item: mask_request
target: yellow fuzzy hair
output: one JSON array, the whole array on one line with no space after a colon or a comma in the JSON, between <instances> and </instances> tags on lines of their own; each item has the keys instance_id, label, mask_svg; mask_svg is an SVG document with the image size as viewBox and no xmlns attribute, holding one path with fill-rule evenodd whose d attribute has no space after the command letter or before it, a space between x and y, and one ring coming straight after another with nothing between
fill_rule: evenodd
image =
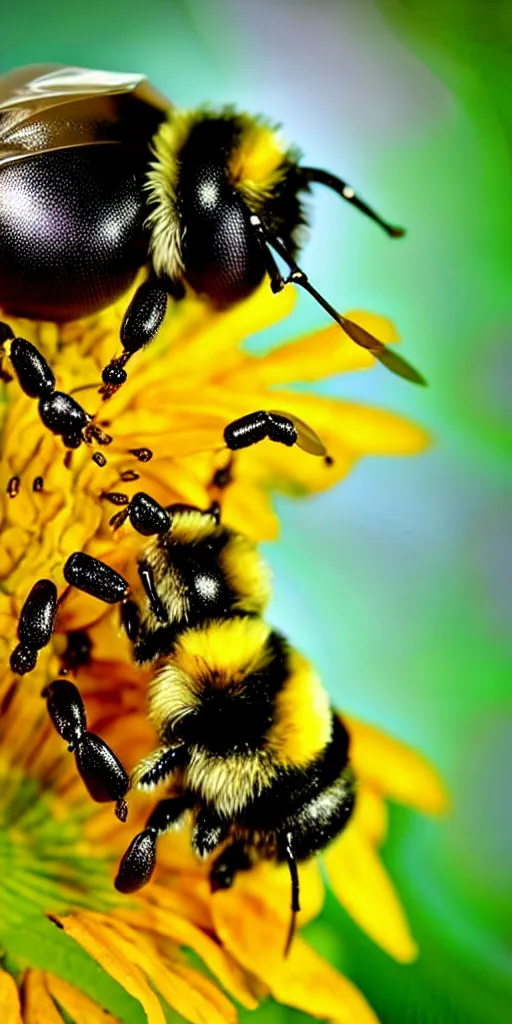
<instances>
[{"instance_id":1,"label":"yellow fuzzy hair","mask_svg":"<svg viewBox=\"0 0 512 1024\"><path fill-rule=\"evenodd\" d=\"M330 740L332 728L330 702L317 673L306 659L296 651L291 650L289 656L290 674L276 697L274 716L274 721L267 738L266 748L280 764L286 767L304 767L322 752Z\"/></svg>"},{"instance_id":2,"label":"yellow fuzzy hair","mask_svg":"<svg viewBox=\"0 0 512 1024\"><path fill-rule=\"evenodd\" d=\"M230 177L234 185L240 190L250 207L258 206L270 195L283 176L284 170L283 162L287 152L279 133L275 128L261 120L244 115L242 119L243 125L242 132L237 146L231 157L230 164Z\"/></svg>"},{"instance_id":3,"label":"yellow fuzzy hair","mask_svg":"<svg viewBox=\"0 0 512 1024\"><path fill-rule=\"evenodd\" d=\"M194 747L191 752L191 759L184 772L184 785L200 794L204 800L213 805L220 814L230 817L238 813L253 799L260 795L266 787L270 786L275 776L275 767L264 752L258 751L243 756L233 755L226 757L214 756Z\"/></svg>"},{"instance_id":4,"label":"yellow fuzzy hair","mask_svg":"<svg viewBox=\"0 0 512 1024\"><path fill-rule=\"evenodd\" d=\"M191 687L197 692L197 688L202 689L204 683L221 687L241 682L247 674L262 670L268 665L271 655L265 645L271 631L269 626L259 619L244 617L212 622L206 627L187 630L179 638L173 653L173 665L176 671L189 679Z\"/></svg>"},{"instance_id":5,"label":"yellow fuzzy hair","mask_svg":"<svg viewBox=\"0 0 512 1024\"><path fill-rule=\"evenodd\" d=\"M170 531L172 538L176 543L187 544L198 543L220 531L215 517L205 511L191 508L186 510L181 510L171 517Z\"/></svg>"},{"instance_id":6,"label":"yellow fuzzy hair","mask_svg":"<svg viewBox=\"0 0 512 1024\"><path fill-rule=\"evenodd\" d=\"M269 602L271 594L271 571L260 555L254 543L242 535L238 534L233 534L219 556L219 564L228 584L235 593L240 595L240 599L234 602L234 609L260 614Z\"/></svg>"},{"instance_id":7,"label":"yellow fuzzy hair","mask_svg":"<svg viewBox=\"0 0 512 1024\"><path fill-rule=\"evenodd\" d=\"M154 148L155 160L151 163L145 188L149 194L149 203L152 208L145 225L152 231L149 249L153 265L157 274L168 275L174 281L180 280L184 269L181 254L181 241L176 192L179 170L178 155L190 133L193 124L200 119L200 113L196 111L177 111L173 110L166 121L161 124L154 140Z\"/></svg>"}]
</instances>

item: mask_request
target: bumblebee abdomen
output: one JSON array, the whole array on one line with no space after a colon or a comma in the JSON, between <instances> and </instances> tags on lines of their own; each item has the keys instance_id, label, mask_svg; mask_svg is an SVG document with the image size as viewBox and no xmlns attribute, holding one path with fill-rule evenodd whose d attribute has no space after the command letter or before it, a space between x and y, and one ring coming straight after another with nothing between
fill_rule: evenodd
<instances>
[{"instance_id":1,"label":"bumblebee abdomen","mask_svg":"<svg viewBox=\"0 0 512 1024\"><path fill-rule=\"evenodd\" d=\"M147 259L147 247L142 226L144 217L143 166L121 146L104 145L56 150L5 163L0 169L0 305L10 311L30 318L60 321L76 319L101 309L117 299L131 285L138 269Z\"/></svg>"}]
</instances>

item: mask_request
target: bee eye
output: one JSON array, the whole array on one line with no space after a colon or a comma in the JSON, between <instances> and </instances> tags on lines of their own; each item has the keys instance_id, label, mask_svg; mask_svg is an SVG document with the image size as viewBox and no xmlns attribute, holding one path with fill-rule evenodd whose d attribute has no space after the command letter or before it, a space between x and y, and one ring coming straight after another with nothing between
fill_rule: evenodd
<instances>
[{"instance_id":1,"label":"bee eye","mask_svg":"<svg viewBox=\"0 0 512 1024\"><path fill-rule=\"evenodd\" d=\"M186 279L194 290L209 297L217 306L223 307L248 296L261 281L265 271L262 249L251 227L249 212L242 200L220 180L214 168L206 167L197 177L195 186L187 190L182 199L183 257Z\"/></svg>"}]
</instances>

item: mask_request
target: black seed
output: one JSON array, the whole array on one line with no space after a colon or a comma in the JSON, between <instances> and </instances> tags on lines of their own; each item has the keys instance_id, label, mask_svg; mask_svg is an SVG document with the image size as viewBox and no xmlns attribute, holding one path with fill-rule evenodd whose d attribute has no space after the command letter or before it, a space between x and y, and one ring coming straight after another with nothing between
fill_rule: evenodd
<instances>
[{"instance_id":1,"label":"black seed","mask_svg":"<svg viewBox=\"0 0 512 1024\"><path fill-rule=\"evenodd\" d=\"M100 452L95 452L92 457L92 461L99 467L103 467L106 465L107 461L106 457Z\"/></svg>"},{"instance_id":2,"label":"black seed","mask_svg":"<svg viewBox=\"0 0 512 1024\"><path fill-rule=\"evenodd\" d=\"M140 476L136 471L132 470L126 470L120 474L120 477L123 482L127 482L134 481L138 480Z\"/></svg>"},{"instance_id":3,"label":"black seed","mask_svg":"<svg viewBox=\"0 0 512 1024\"><path fill-rule=\"evenodd\" d=\"M86 729L86 716L83 701L77 687L71 682L61 679L53 682L44 690L42 695L46 698L48 711L54 726L59 734L66 742L74 747L83 735Z\"/></svg>"},{"instance_id":4,"label":"black seed","mask_svg":"<svg viewBox=\"0 0 512 1024\"><path fill-rule=\"evenodd\" d=\"M44 480L42 476L37 476L33 481L32 488L34 492L38 493L42 491L44 484Z\"/></svg>"},{"instance_id":5,"label":"black seed","mask_svg":"<svg viewBox=\"0 0 512 1024\"><path fill-rule=\"evenodd\" d=\"M130 503L129 512L130 521L135 530L143 535L147 536L168 531L170 526L170 517L166 510L161 506L149 495L144 492L139 492L133 496Z\"/></svg>"},{"instance_id":6,"label":"black seed","mask_svg":"<svg viewBox=\"0 0 512 1024\"><path fill-rule=\"evenodd\" d=\"M148 829L136 835L122 858L114 884L117 890L126 894L136 891L146 885L154 871L156 860L156 845L157 833L152 829Z\"/></svg>"},{"instance_id":7,"label":"black seed","mask_svg":"<svg viewBox=\"0 0 512 1024\"><path fill-rule=\"evenodd\" d=\"M67 636L67 644L64 656L66 665L75 670L79 667L90 663L92 644L90 639L86 632L78 631L72 631Z\"/></svg>"},{"instance_id":8,"label":"black seed","mask_svg":"<svg viewBox=\"0 0 512 1024\"><path fill-rule=\"evenodd\" d=\"M15 338L11 345L10 357L17 374L20 385L24 392L32 398L42 398L51 394L55 386L55 377L46 360L30 342L20 338Z\"/></svg>"},{"instance_id":9,"label":"black seed","mask_svg":"<svg viewBox=\"0 0 512 1024\"><path fill-rule=\"evenodd\" d=\"M129 786L129 778L119 759L102 739L93 733L85 732L76 746L75 756L78 770L93 800L100 802L119 801L126 793Z\"/></svg>"},{"instance_id":10,"label":"black seed","mask_svg":"<svg viewBox=\"0 0 512 1024\"><path fill-rule=\"evenodd\" d=\"M152 459L153 455L152 451L147 448L143 447L141 448L131 449L130 452L136 457L138 461L145 463L150 461Z\"/></svg>"},{"instance_id":11,"label":"black seed","mask_svg":"<svg viewBox=\"0 0 512 1024\"><path fill-rule=\"evenodd\" d=\"M18 495L20 487L20 480L19 476L14 476L10 478L7 487L7 493L10 498L14 498Z\"/></svg>"},{"instance_id":12,"label":"black seed","mask_svg":"<svg viewBox=\"0 0 512 1024\"><path fill-rule=\"evenodd\" d=\"M107 603L116 603L124 598L128 590L128 583L122 576L104 563L87 554L81 552L77 552L69 557L64 567L64 577L69 584L86 593Z\"/></svg>"},{"instance_id":13,"label":"black seed","mask_svg":"<svg viewBox=\"0 0 512 1024\"><path fill-rule=\"evenodd\" d=\"M10 658L10 666L12 671L18 675L23 675L32 671L35 667L37 659L37 652L20 644L12 651Z\"/></svg>"},{"instance_id":14,"label":"black seed","mask_svg":"<svg viewBox=\"0 0 512 1024\"><path fill-rule=\"evenodd\" d=\"M41 399L39 403L39 413L44 424L54 433L58 435L65 435L67 439L77 438L88 423L88 417L85 411L74 398L64 392L54 391L45 398ZM69 447L76 447L76 444L68 444Z\"/></svg>"},{"instance_id":15,"label":"black seed","mask_svg":"<svg viewBox=\"0 0 512 1024\"><path fill-rule=\"evenodd\" d=\"M22 608L18 628L18 637L22 645L36 651L48 644L52 636L55 617L57 597L57 590L55 585L51 580L41 579L33 586Z\"/></svg>"},{"instance_id":16,"label":"black seed","mask_svg":"<svg viewBox=\"0 0 512 1024\"><path fill-rule=\"evenodd\" d=\"M119 506L127 505L129 503L129 499L127 495L120 492L104 492L102 495L103 498L113 504Z\"/></svg>"}]
</instances>

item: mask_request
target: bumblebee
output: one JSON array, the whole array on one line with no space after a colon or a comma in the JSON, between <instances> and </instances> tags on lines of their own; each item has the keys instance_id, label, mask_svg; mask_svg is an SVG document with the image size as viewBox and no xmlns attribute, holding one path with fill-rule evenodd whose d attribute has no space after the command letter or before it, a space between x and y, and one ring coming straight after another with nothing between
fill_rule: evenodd
<instances>
[{"instance_id":1,"label":"bumblebee","mask_svg":"<svg viewBox=\"0 0 512 1024\"><path fill-rule=\"evenodd\" d=\"M135 836L121 861L114 885L122 894L134 891L148 883L155 866L158 837L191 818L191 844L198 857L213 857L209 875L212 891L232 886L237 873L266 858L289 864L292 889L292 915L286 949L291 941L299 905L298 863L312 856L343 830L354 807L355 781L348 759L348 734L333 711L316 671L262 616L270 595L270 575L253 542L221 525L216 506L206 512L186 506L163 508L144 492L137 493L122 513L141 534L150 538L138 561L138 583L131 589L127 580L101 561L79 551L69 557L63 570L67 583L107 603L121 603L121 618L138 663L150 663L154 669L148 696L149 717L154 724L160 745L133 770L130 785L149 792L165 782L166 792L149 816L144 829ZM43 691L52 722L75 756L77 767L93 799L116 802L116 814L125 821L130 778L116 756L99 736L87 731L85 709L77 687L66 677L55 680ZM49 580L40 580L32 589L21 612L18 634L20 643L11 656L12 670L22 674L34 667L38 651L51 639L56 611L56 588ZM66 658L71 665L76 646L74 642Z\"/></svg>"},{"instance_id":2,"label":"bumblebee","mask_svg":"<svg viewBox=\"0 0 512 1024\"><path fill-rule=\"evenodd\" d=\"M198 294L220 309L248 297L268 273L274 293L291 282L307 290L353 341L367 349L390 370L416 383L425 383L415 369L362 328L344 317L316 290L296 261L301 230L307 220L302 197L315 182L327 186L380 225L393 238L403 234L368 207L343 180L325 171L301 165L298 151L285 145L276 127L261 117L238 113L233 109L184 111L176 109L141 76L54 65L36 65L14 71L0 78L0 307L8 314L58 322L91 315L123 296L143 268L147 274L126 310L120 333L122 352L103 369L101 393L108 398L126 379L125 367L130 357L158 333L169 302L179 302L188 291ZM42 374L37 396L43 422L70 447L78 446L88 423L87 415L75 399L55 390L50 368ZM0 322L0 338L22 383L28 350L20 351L9 323ZM283 277L273 254L284 262L288 274Z\"/></svg>"}]
</instances>

